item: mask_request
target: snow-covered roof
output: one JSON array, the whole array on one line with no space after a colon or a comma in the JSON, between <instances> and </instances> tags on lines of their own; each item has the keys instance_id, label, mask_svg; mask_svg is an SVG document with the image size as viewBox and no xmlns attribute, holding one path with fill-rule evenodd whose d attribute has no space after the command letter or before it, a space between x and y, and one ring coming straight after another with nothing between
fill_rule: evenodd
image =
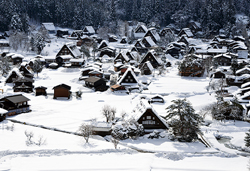
<instances>
[{"instance_id":1,"label":"snow-covered roof","mask_svg":"<svg viewBox=\"0 0 250 171\"><path fill-rule=\"evenodd\" d=\"M70 42L72 43L67 43L66 46L68 46L69 49L74 56L74 57L79 58L81 56L81 52L80 51L75 44L76 43L74 43Z\"/></svg>"},{"instance_id":2,"label":"snow-covered roof","mask_svg":"<svg viewBox=\"0 0 250 171\"><path fill-rule=\"evenodd\" d=\"M14 72L19 76L17 77L23 78L24 77L18 68L13 68L8 74L5 80L9 79L9 78L12 74Z\"/></svg>"},{"instance_id":3,"label":"snow-covered roof","mask_svg":"<svg viewBox=\"0 0 250 171\"><path fill-rule=\"evenodd\" d=\"M63 59L71 59L73 57L70 55L61 55L59 56Z\"/></svg>"},{"instance_id":4,"label":"snow-covered roof","mask_svg":"<svg viewBox=\"0 0 250 171\"><path fill-rule=\"evenodd\" d=\"M8 111L2 108L0 108L0 115L7 113Z\"/></svg>"},{"instance_id":5,"label":"snow-covered roof","mask_svg":"<svg viewBox=\"0 0 250 171\"><path fill-rule=\"evenodd\" d=\"M82 58L77 58L79 59L73 58L72 59L71 57L70 62L84 62L84 59Z\"/></svg>"},{"instance_id":6,"label":"snow-covered roof","mask_svg":"<svg viewBox=\"0 0 250 171\"><path fill-rule=\"evenodd\" d=\"M138 44L143 48L145 48L145 46L142 42L141 39L137 40L136 44L137 43Z\"/></svg>"},{"instance_id":7,"label":"snow-covered roof","mask_svg":"<svg viewBox=\"0 0 250 171\"><path fill-rule=\"evenodd\" d=\"M147 36L143 38L148 42L151 47L157 46L150 36Z\"/></svg>"},{"instance_id":8,"label":"snow-covered roof","mask_svg":"<svg viewBox=\"0 0 250 171\"><path fill-rule=\"evenodd\" d=\"M106 44L108 47L108 42L106 40L102 40L99 45L98 48L99 50L100 48L102 45L102 44Z\"/></svg>"},{"instance_id":9,"label":"snow-covered roof","mask_svg":"<svg viewBox=\"0 0 250 171\"><path fill-rule=\"evenodd\" d=\"M52 23L42 23L42 24L46 29L47 30L52 31L56 30L54 24Z\"/></svg>"},{"instance_id":10,"label":"snow-covered roof","mask_svg":"<svg viewBox=\"0 0 250 171\"><path fill-rule=\"evenodd\" d=\"M151 28L147 31L150 32L151 32L153 36L156 40L156 41L160 41L160 37L155 28Z\"/></svg>"},{"instance_id":11,"label":"snow-covered roof","mask_svg":"<svg viewBox=\"0 0 250 171\"><path fill-rule=\"evenodd\" d=\"M130 60L128 56L127 56L125 51L121 51L115 58L114 60L115 60L120 56L118 55L122 55L125 60L125 61L129 61Z\"/></svg>"},{"instance_id":12,"label":"snow-covered roof","mask_svg":"<svg viewBox=\"0 0 250 171\"><path fill-rule=\"evenodd\" d=\"M139 83L137 78L135 74L132 69L132 68L129 67L119 80L117 84L122 85L138 85L138 83ZM137 83L123 83L123 82L126 77L128 73L131 73Z\"/></svg>"},{"instance_id":13,"label":"snow-covered roof","mask_svg":"<svg viewBox=\"0 0 250 171\"><path fill-rule=\"evenodd\" d=\"M183 31L187 36L188 37L193 37L193 34L189 28L184 28L180 31L182 32Z\"/></svg>"},{"instance_id":14,"label":"snow-covered roof","mask_svg":"<svg viewBox=\"0 0 250 171\"><path fill-rule=\"evenodd\" d=\"M241 72L248 71L250 74L250 68L246 67L243 68L236 71L236 74L240 74Z\"/></svg>"},{"instance_id":15,"label":"snow-covered roof","mask_svg":"<svg viewBox=\"0 0 250 171\"><path fill-rule=\"evenodd\" d=\"M149 104L147 99L140 99L139 101L133 110L132 114L131 115L137 120L139 120L142 115L149 109L152 110L155 115L158 119L162 121L163 125L164 124L167 128L168 126L164 120L159 116L157 112L153 107L153 106Z\"/></svg>"},{"instance_id":16,"label":"snow-covered roof","mask_svg":"<svg viewBox=\"0 0 250 171\"><path fill-rule=\"evenodd\" d=\"M242 89L247 87L250 86L250 82L247 82L241 85L241 87Z\"/></svg>"},{"instance_id":17,"label":"snow-covered roof","mask_svg":"<svg viewBox=\"0 0 250 171\"><path fill-rule=\"evenodd\" d=\"M145 33L149 30L147 28L144 24L140 24L136 26L138 27L135 28L135 33L137 33L138 29L141 28L145 31Z\"/></svg>"},{"instance_id":18,"label":"snow-covered roof","mask_svg":"<svg viewBox=\"0 0 250 171\"><path fill-rule=\"evenodd\" d=\"M147 65L147 66L151 72L152 71L154 70L154 69L150 61L148 61L143 64L143 65ZM142 67L143 69L143 66Z\"/></svg>"},{"instance_id":19,"label":"snow-covered roof","mask_svg":"<svg viewBox=\"0 0 250 171\"><path fill-rule=\"evenodd\" d=\"M87 33L94 34L95 32L95 31L93 27L91 26L85 26L85 29L89 32Z\"/></svg>"},{"instance_id":20,"label":"snow-covered roof","mask_svg":"<svg viewBox=\"0 0 250 171\"><path fill-rule=\"evenodd\" d=\"M214 58L218 58L223 57L231 59L231 56L224 54L221 54L214 56Z\"/></svg>"},{"instance_id":21,"label":"snow-covered roof","mask_svg":"<svg viewBox=\"0 0 250 171\"><path fill-rule=\"evenodd\" d=\"M48 60L55 60L56 57L54 56L44 56L45 61Z\"/></svg>"},{"instance_id":22,"label":"snow-covered roof","mask_svg":"<svg viewBox=\"0 0 250 171\"><path fill-rule=\"evenodd\" d=\"M11 57L14 58L24 58L24 56L20 54L15 54Z\"/></svg>"}]
</instances>

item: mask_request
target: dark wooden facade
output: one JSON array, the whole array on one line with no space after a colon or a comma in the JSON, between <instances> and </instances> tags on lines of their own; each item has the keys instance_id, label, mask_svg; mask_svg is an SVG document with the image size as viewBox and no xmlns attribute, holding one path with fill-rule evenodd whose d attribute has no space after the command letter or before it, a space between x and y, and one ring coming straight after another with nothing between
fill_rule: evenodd
<instances>
[{"instance_id":1,"label":"dark wooden facade","mask_svg":"<svg viewBox=\"0 0 250 171\"><path fill-rule=\"evenodd\" d=\"M65 84L61 84L59 85L58 85L54 87L53 86L54 92L54 99L58 99L56 98L60 97L58 98L63 97L70 99L71 93L70 88L71 90L71 87Z\"/></svg>"},{"instance_id":2,"label":"dark wooden facade","mask_svg":"<svg viewBox=\"0 0 250 171\"><path fill-rule=\"evenodd\" d=\"M151 75L153 72L153 67L150 62L146 62L143 64L142 65L140 69L141 71L141 75Z\"/></svg>"},{"instance_id":3,"label":"dark wooden facade","mask_svg":"<svg viewBox=\"0 0 250 171\"><path fill-rule=\"evenodd\" d=\"M4 109L8 111L7 115L10 116L15 115L21 113L25 113L31 111L29 107L28 102L30 99L27 98L21 94L17 94L19 95L8 96L4 97L5 98L0 99L0 102Z\"/></svg>"},{"instance_id":4,"label":"dark wooden facade","mask_svg":"<svg viewBox=\"0 0 250 171\"><path fill-rule=\"evenodd\" d=\"M13 64L14 65L21 63L22 63L23 59L24 58L18 57L14 57L16 58L12 58Z\"/></svg>"},{"instance_id":5,"label":"dark wooden facade","mask_svg":"<svg viewBox=\"0 0 250 171\"><path fill-rule=\"evenodd\" d=\"M211 75L211 77L216 78L225 78L226 77L225 73L221 72L222 71L218 71L216 72Z\"/></svg>"},{"instance_id":6,"label":"dark wooden facade","mask_svg":"<svg viewBox=\"0 0 250 171\"><path fill-rule=\"evenodd\" d=\"M200 65L196 64L191 65L193 66L189 66L184 69L185 70L180 71L180 75L183 76L189 76L196 77L200 77L202 76L204 72L204 68Z\"/></svg>"},{"instance_id":7,"label":"dark wooden facade","mask_svg":"<svg viewBox=\"0 0 250 171\"><path fill-rule=\"evenodd\" d=\"M156 103L154 102L163 103L165 102L163 97L162 97L158 95L156 96L155 96L148 100L150 101L147 102L152 103Z\"/></svg>"},{"instance_id":8,"label":"dark wooden facade","mask_svg":"<svg viewBox=\"0 0 250 171\"><path fill-rule=\"evenodd\" d=\"M139 65L139 68L141 68L141 67L145 62L149 61L155 69L156 68L157 68L161 65L154 55L153 56L152 52L149 51L144 57L141 61Z\"/></svg>"},{"instance_id":9,"label":"dark wooden facade","mask_svg":"<svg viewBox=\"0 0 250 171\"><path fill-rule=\"evenodd\" d=\"M41 86L37 87L35 89L35 95L37 96L42 95L47 96L47 94L46 89L48 88Z\"/></svg>"},{"instance_id":10,"label":"dark wooden facade","mask_svg":"<svg viewBox=\"0 0 250 171\"><path fill-rule=\"evenodd\" d=\"M104 79L97 77L90 77L86 79L85 78L85 83L86 87L93 88L97 91L106 91L108 87L106 87L106 83Z\"/></svg>"},{"instance_id":11,"label":"dark wooden facade","mask_svg":"<svg viewBox=\"0 0 250 171\"><path fill-rule=\"evenodd\" d=\"M231 58L226 57L222 55L221 56L214 58L214 60L218 65L223 66L230 66L231 64Z\"/></svg>"},{"instance_id":12,"label":"dark wooden facade","mask_svg":"<svg viewBox=\"0 0 250 171\"><path fill-rule=\"evenodd\" d=\"M168 129L161 119L157 117L159 116L157 115L156 115L152 109L148 108L140 117L137 121L138 123L143 125L144 129Z\"/></svg>"}]
</instances>

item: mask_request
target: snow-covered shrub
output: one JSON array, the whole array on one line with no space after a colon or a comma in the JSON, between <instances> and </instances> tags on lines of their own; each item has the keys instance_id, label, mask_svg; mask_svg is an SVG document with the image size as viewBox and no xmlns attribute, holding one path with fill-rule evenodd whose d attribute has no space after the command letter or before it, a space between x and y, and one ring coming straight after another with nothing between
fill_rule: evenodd
<instances>
[{"instance_id":1,"label":"snow-covered shrub","mask_svg":"<svg viewBox=\"0 0 250 171\"><path fill-rule=\"evenodd\" d=\"M162 133L156 130L153 131L153 132L148 135L148 139L157 139L161 138L161 137L160 133Z\"/></svg>"},{"instance_id":2,"label":"snow-covered shrub","mask_svg":"<svg viewBox=\"0 0 250 171\"><path fill-rule=\"evenodd\" d=\"M115 125L112 129L111 136L117 139L123 140L129 138L136 139L140 136L144 135L144 129L142 125L138 123L135 119L134 120L133 118L126 121L122 121L120 124L120 122Z\"/></svg>"}]
</instances>

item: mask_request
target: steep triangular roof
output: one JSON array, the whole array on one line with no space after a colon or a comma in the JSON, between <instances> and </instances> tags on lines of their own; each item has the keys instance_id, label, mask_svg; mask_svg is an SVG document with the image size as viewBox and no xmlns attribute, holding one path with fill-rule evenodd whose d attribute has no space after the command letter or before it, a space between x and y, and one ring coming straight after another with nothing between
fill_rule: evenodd
<instances>
[{"instance_id":1,"label":"steep triangular roof","mask_svg":"<svg viewBox=\"0 0 250 171\"><path fill-rule=\"evenodd\" d=\"M114 61L117 61L115 60L123 58L124 61L129 62L130 59L129 58L124 51L122 51L115 57Z\"/></svg>"},{"instance_id":2,"label":"steep triangular roof","mask_svg":"<svg viewBox=\"0 0 250 171\"><path fill-rule=\"evenodd\" d=\"M153 115L158 118L158 121L162 123L161 124L165 127L166 130L168 127L168 126L165 121L161 118L153 107L153 106L149 104L147 99L140 99L139 101L133 110L132 115L137 121L141 120L142 117L146 117L144 116L147 111L150 110Z\"/></svg>"},{"instance_id":3,"label":"steep triangular roof","mask_svg":"<svg viewBox=\"0 0 250 171\"><path fill-rule=\"evenodd\" d=\"M55 31L56 30L54 24L55 23L42 23L42 24L46 30L51 31Z\"/></svg>"},{"instance_id":4,"label":"steep triangular roof","mask_svg":"<svg viewBox=\"0 0 250 171\"><path fill-rule=\"evenodd\" d=\"M148 37L149 35L156 44L159 40L160 42L160 37L156 30L157 29L151 28L150 28L145 35L145 38L147 35Z\"/></svg>"},{"instance_id":5,"label":"steep triangular roof","mask_svg":"<svg viewBox=\"0 0 250 171\"><path fill-rule=\"evenodd\" d=\"M9 73L5 80L6 83L11 83L12 81L11 79L10 81L10 77L13 75L11 74L15 74L19 77L17 78L23 78L24 77L21 73L18 68L13 68Z\"/></svg>"},{"instance_id":6,"label":"steep triangular roof","mask_svg":"<svg viewBox=\"0 0 250 171\"><path fill-rule=\"evenodd\" d=\"M63 46L59 51L56 56L60 56L61 53L65 48L69 50L70 54L73 58L80 58L81 56L81 52L80 51L74 43L68 43L64 45ZM65 55L69 55L67 54L62 54Z\"/></svg>"},{"instance_id":7,"label":"steep triangular roof","mask_svg":"<svg viewBox=\"0 0 250 171\"><path fill-rule=\"evenodd\" d=\"M84 33L95 34L95 31L93 27L91 26L85 26L83 30Z\"/></svg>"},{"instance_id":8,"label":"steep triangular roof","mask_svg":"<svg viewBox=\"0 0 250 171\"><path fill-rule=\"evenodd\" d=\"M142 39L142 44L143 42L144 46L149 47L153 47L158 46L156 44L150 36L147 36Z\"/></svg>"},{"instance_id":9,"label":"steep triangular roof","mask_svg":"<svg viewBox=\"0 0 250 171\"><path fill-rule=\"evenodd\" d=\"M134 32L137 33L146 33L148 31L147 27L143 24L138 24L140 25L136 25L138 26L136 27ZM141 32L142 31L144 32Z\"/></svg>"},{"instance_id":10,"label":"steep triangular roof","mask_svg":"<svg viewBox=\"0 0 250 171\"><path fill-rule=\"evenodd\" d=\"M140 63L140 65L141 65L146 62L149 61L150 61L154 68L155 68L161 65L162 61L161 61L155 57L155 55L151 52L153 51L148 51L147 53L142 59Z\"/></svg>"},{"instance_id":11,"label":"steep triangular roof","mask_svg":"<svg viewBox=\"0 0 250 171\"><path fill-rule=\"evenodd\" d=\"M101 40L103 41L99 44L98 48L99 50L105 47L108 47L108 44L106 40Z\"/></svg>"},{"instance_id":12,"label":"steep triangular roof","mask_svg":"<svg viewBox=\"0 0 250 171\"><path fill-rule=\"evenodd\" d=\"M135 74L131 68L128 68L125 73L121 76L117 84L122 85L131 85L135 84L138 85L138 83L139 83Z\"/></svg>"},{"instance_id":13,"label":"steep triangular roof","mask_svg":"<svg viewBox=\"0 0 250 171\"><path fill-rule=\"evenodd\" d=\"M143 67L145 66L152 72L154 69L151 63L149 62L151 61L148 61L144 63L141 68L145 68Z\"/></svg>"}]
</instances>

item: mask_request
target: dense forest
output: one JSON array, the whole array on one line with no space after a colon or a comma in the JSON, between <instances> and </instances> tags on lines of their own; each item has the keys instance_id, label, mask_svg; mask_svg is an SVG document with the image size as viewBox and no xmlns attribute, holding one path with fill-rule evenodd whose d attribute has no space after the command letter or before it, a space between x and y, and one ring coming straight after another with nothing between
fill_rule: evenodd
<instances>
[{"instance_id":1,"label":"dense forest","mask_svg":"<svg viewBox=\"0 0 250 171\"><path fill-rule=\"evenodd\" d=\"M232 28L235 22L235 14L243 14L249 17L250 13L250 0L1 0L0 5L0 31L15 29L27 32L29 23L53 22L55 25L63 27L69 27L75 29L81 29L86 25L91 25L97 28L101 26L109 26L116 25L119 20L126 21L131 21L135 20L147 23L153 21L161 26L166 26L171 23L175 24L176 27L180 28L185 27L190 20L194 20L200 22L205 31L215 31L223 28L226 30Z\"/></svg>"}]
</instances>

